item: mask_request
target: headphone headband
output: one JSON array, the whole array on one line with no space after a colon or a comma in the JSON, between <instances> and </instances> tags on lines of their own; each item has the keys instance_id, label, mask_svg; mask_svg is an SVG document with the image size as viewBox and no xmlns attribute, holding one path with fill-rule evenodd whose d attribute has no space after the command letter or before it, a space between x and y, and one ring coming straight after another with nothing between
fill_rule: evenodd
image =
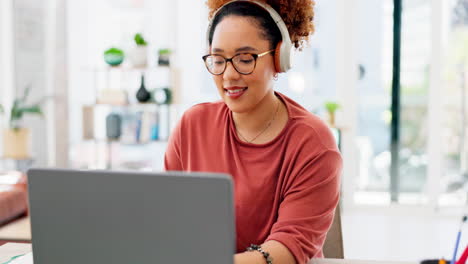
<instances>
[{"instance_id":1,"label":"headphone headband","mask_svg":"<svg viewBox=\"0 0 468 264\"><path fill-rule=\"evenodd\" d=\"M291 68L291 56L292 42L291 42L288 30L283 20L279 14L269 5L265 3L257 1L251 0L234 0L226 3L216 10L212 18L209 23L206 38L207 42L207 46L209 49L209 36L213 23L213 22L217 15L225 6L234 2L246 2L254 4L262 8L268 12L276 24L282 36L282 40L276 50L275 55L275 62L276 68L278 72L285 72Z\"/></svg>"}]
</instances>

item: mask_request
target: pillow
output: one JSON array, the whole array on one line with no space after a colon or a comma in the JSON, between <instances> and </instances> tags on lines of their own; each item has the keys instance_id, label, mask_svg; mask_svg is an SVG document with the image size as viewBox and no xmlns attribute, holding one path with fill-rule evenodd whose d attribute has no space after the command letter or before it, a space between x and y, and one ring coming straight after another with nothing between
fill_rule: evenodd
<instances>
[{"instance_id":1,"label":"pillow","mask_svg":"<svg viewBox=\"0 0 468 264\"><path fill-rule=\"evenodd\" d=\"M0 172L0 225L5 223L28 212L28 208L27 185L27 179L25 175L21 173L17 172Z\"/></svg>"}]
</instances>

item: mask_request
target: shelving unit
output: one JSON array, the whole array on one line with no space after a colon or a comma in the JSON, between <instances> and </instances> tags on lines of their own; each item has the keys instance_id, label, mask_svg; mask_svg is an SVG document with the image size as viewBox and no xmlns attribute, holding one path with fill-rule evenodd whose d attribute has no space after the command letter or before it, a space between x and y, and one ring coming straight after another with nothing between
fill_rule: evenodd
<instances>
[{"instance_id":1,"label":"shelving unit","mask_svg":"<svg viewBox=\"0 0 468 264\"><path fill-rule=\"evenodd\" d=\"M123 169L144 169L148 167L143 161L129 161L122 157L132 149L149 152L148 148L156 146L165 150L165 145L170 134L171 124L171 110L174 106L170 104L158 104L154 102L140 103L136 100L135 95L140 85L137 81L141 75L145 74L145 85L151 93L154 89L171 88L171 69L167 66L161 66L150 68L134 68L126 66L118 67L96 67L84 70L92 72L94 87L94 101L82 106L82 119L83 127L82 134L83 144L94 145L94 159L96 163L87 167L109 169L122 168L114 163L119 157L123 159L122 163L133 164L128 166L123 165ZM107 137L106 117L111 113L121 118L120 135L117 139ZM105 166L99 161L103 155L105 159Z\"/></svg>"}]
</instances>

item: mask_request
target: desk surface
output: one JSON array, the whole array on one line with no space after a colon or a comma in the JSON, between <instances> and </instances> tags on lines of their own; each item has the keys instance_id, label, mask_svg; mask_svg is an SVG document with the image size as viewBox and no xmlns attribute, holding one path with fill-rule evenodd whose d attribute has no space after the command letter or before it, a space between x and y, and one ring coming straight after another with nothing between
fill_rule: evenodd
<instances>
[{"instance_id":1,"label":"desk surface","mask_svg":"<svg viewBox=\"0 0 468 264\"><path fill-rule=\"evenodd\" d=\"M24 217L19 219L18 219L6 225L0 227L0 241L19 242L30 242L31 240L31 236L30 221L29 217Z\"/></svg>"},{"instance_id":2,"label":"desk surface","mask_svg":"<svg viewBox=\"0 0 468 264\"><path fill-rule=\"evenodd\" d=\"M15 256L31 252L32 248L30 244L8 243L0 247L0 263L3 263ZM309 262L309 264L419 264L414 262L402 262L380 261L358 260L329 259L314 259Z\"/></svg>"},{"instance_id":3,"label":"desk surface","mask_svg":"<svg viewBox=\"0 0 468 264\"><path fill-rule=\"evenodd\" d=\"M31 252L32 249L31 244L10 243L9 243L2 246L0 246L0 263L4 263L11 259L12 257Z\"/></svg>"}]
</instances>

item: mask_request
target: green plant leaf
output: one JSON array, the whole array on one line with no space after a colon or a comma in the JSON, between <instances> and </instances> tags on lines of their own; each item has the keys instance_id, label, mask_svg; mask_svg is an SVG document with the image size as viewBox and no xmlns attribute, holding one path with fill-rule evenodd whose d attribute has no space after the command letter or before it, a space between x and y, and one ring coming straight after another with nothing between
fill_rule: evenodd
<instances>
[{"instance_id":1,"label":"green plant leaf","mask_svg":"<svg viewBox=\"0 0 468 264\"><path fill-rule=\"evenodd\" d=\"M41 109L40 105L31 105L33 106L28 106L20 108L19 109L20 112L25 113L41 115L42 117L43 113Z\"/></svg>"},{"instance_id":2,"label":"green plant leaf","mask_svg":"<svg viewBox=\"0 0 468 264\"><path fill-rule=\"evenodd\" d=\"M30 94L31 86L29 85L24 89L24 94L20 97L15 99L11 108L10 113L10 117L9 124L11 128L19 128L20 126L19 122L25 114L33 114L43 116L43 113L41 107L42 103L46 101L47 99L52 98L51 96L45 97L38 101L34 103L26 105L26 101ZM0 113L5 109L0 108Z\"/></svg>"},{"instance_id":3,"label":"green plant leaf","mask_svg":"<svg viewBox=\"0 0 468 264\"><path fill-rule=\"evenodd\" d=\"M113 47L109 49L104 52L104 54L109 55L115 55L124 56L124 54L123 50L122 50L118 48Z\"/></svg>"},{"instance_id":4,"label":"green plant leaf","mask_svg":"<svg viewBox=\"0 0 468 264\"><path fill-rule=\"evenodd\" d=\"M135 33L134 39L136 44L140 46L140 45L142 46L146 46L147 44L147 43L143 37L141 33L137 33L136 35Z\"/></svg>"},{"instance_id":5,"label":"green plant leaf","mask_svg":"<svg viewBox=\"0 0 468 264\"><path fill-rule=\"evenodd\" d=\"M15 128L13 127L17 127L16 123L22 119L25 114L34 114L38 115L43 116L43 113L40 107L40 105L35 105L22 107L18 107L12 108L10 119L10 127Z\"/></svg>"},{"instance_id":6,"label":"green plant leaf","mask_svg":"<svg viewBox=\"0 0 468 264\"><path fill-rule=\"evenodd\" d=\"M31 85L27 85L24 92L23 96L20 100L20 103L24 104L26 101L30 93L31 87Z\"/></svg>"},{"instance_id":7,"label":"green plant leaf","mask_svg":"<svg viewBox=\"0 0 468 264\"><path fill-rule=\"evenodd\" d=\"M17 112L18 107L19 109L19 99L15 99L11 108L10 112L11 116L14 116Z\"/></svg>"},{"instance_id":8,"label":"green plant leaf","mask_svg":"<svg viewBox=\"0 0 468 264\"><path fill-rule=\"evenodd\" d=\"M325 107L328 112L333 113L340 108L340 105L336 102L329 101L325 103Z\"/></svg>"},{"instance_id":9,"label":"green plant leaf","mask_svg":"<svg viewBox=\"0 0 468 264\"><path fill-rule=\"evenodd\" d=\"M20 107L20 99L15 99L13 103L13 105L10 112L10 119L16 119L21 118L21 114L19 110L18 110Z\"/></svg>"},{"instance_id":10,"label":"green plant leaf","mask_svg":"<svg viewBox=\"0 0 468 264\"><path fill-rule=\"evenodd\" d=\"M10 121L20 120L22 117L24 112L23 112L18 109L12 109L10 119Z\"/></svg>"},{"instance_id":11,"label":"green plant leaf","mask_svg":"<svg viewBox=\"0 0 468 264\"><path fill-rule=\"evenodd\" d=\"M3 114L4 113L4 109L2 105L0 105L0 114Z\"/></svg>"},{"instance_id":12,"label":"green plant leaf","mask_svg":"<svg viewBox=\"0 0 468 264\"><path fill-rule=\"evenodd\" d=\"M158 52L160 55L164 55L172 53L171 52L171 50L166 48L167 49L159 49Z\"/></svg>"}]
</instances>

